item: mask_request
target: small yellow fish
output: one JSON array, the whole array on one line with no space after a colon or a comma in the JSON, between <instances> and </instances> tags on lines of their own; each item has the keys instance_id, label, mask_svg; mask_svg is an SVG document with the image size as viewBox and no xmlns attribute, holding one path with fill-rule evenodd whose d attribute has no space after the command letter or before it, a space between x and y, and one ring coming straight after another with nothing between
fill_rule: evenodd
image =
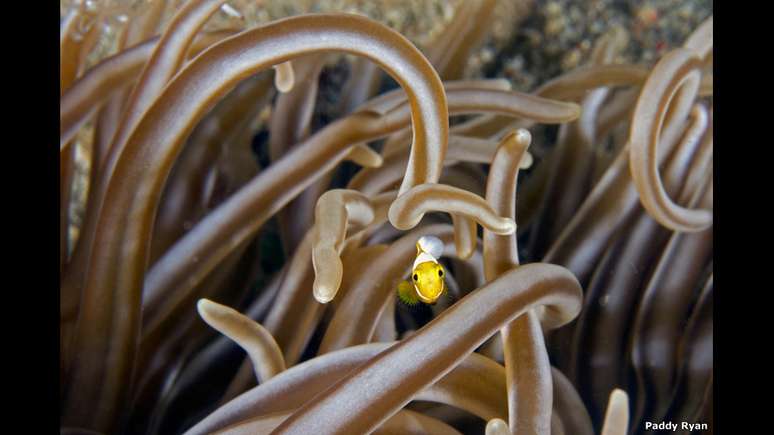
<instances>
[{"instance_id":1,"label":"small yellow fish","mask_svg":"<svg viewBox=\"0 0 774 435\"><path fill-rule=\"evenodd\" d=\"M414 262L410 281L402 281L398 287L398 296L406 304L413 305L420 301L429 304L435 304L441 295L447 291L444 278L445 272L443 266L436 260L443 253L443 242L438 238L431 236L423 236L417 242L417 256Z\"/></svg>"}]
</instances>

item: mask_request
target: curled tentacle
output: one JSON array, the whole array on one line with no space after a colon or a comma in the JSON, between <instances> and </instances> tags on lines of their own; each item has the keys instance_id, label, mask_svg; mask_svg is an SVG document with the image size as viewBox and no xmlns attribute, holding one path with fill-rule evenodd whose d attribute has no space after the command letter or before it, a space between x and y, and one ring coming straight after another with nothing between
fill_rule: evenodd
<instances>
[{"instance_id":1,"label":"curled tentacle","mask_svg":"<svg viewBox=\"0 0 774 435\"><path fill-rule=\"evenodd\" d=\"M412 119L416 124L413 150L402 189L406 190L417 184L435 181L440 175L448 133L448 111L442 85L436 73L418 50L400 34L367 18L351 15L310 14L277 21L239 34L210 48L181 70L144 114L129 138L112 174L96 224L96 228L82 293L81 312L73 336L73 354L78 355L70 366L67 398L76 393L79 398L68 401L67 421L90 421L93 427L106 428L116 421L119 404L128 393L128 384L122 381L131 374L140 326L140 304L154 215L164 184L184 139L213 102L242 79L254 73L304 54L332 50L348 51L370 57L404 85L412 108ZM238 235L231 243L219 243L221 253L240 244ZM79 352L87 348L101 348L105 352ZM93 403L101 403L96 415L89 407ZM272 165L276 171L282 171L281 165ZM94 372L101 373L99 381L94 378Z\"/></svg>"},{"instance_id":2,"label":"curled tentacle","mask_svg":"<svg viewBox=\"0 0 774 435\"><path fill-rule=\"evenodd\" d=\"M712 215L710 211L702 209L687 209L673 202L666 193L658 171L658 145L663 123L668 115L670 101L679 93L695 96L698 91L700 76L699 68L701 59L692 52L684 49L676 49L663 57L655 67L644 87L634 113L630 136L630 169L643 206L658 222L672 230L694 232L704 230L712 224Z\"/></svg>"},{"instance_id":3,"label":"curled tentacle","mask_svg":"<svg viewBox=\"0 0 774 435\"><path fill-rule=\"evenodd\" d=\"M263 416L289 409L296 409L317 395L344 378L354 369L393 347L396 343L372 343L351 347L319 356L290 368L269 381L252 389L209 415L187 431L185 435L196 435L210 433L252 418ZM505 376L502 366L491 360L473 352L446 375L429 387L421 390L413 399L448 404L465 410L483 419L504 418L507 411L505 397ZM480 381L474 383L466 381L473 377Z\"/></svg>"},{"instance_id":4,"label":"curled tentacle","mask_svg":"<svg viewBox=\"0 0 774 435\"><path fill-rule=\"evenodd\" d=\"M501 327L532 308L545 305L546 325L550 328L561 326L576 316L581 306L581 290L575 278L565 269L549 264L531 264L514 269L468 295L414 334L352 371L342 380L303 406L280 425L272 434L314 432L321 433L367 433L399 410L419 391L442 377ZM419 354L423 355L423 365L414 365L409 363ZM343 397L347 398L348 407L340 407ZM321 421L326 421L324 427L319 426Z\"/></svg>"},{"instance_id":5,"label":"curled tentacle","mask_svg":"<svg viewBox=\"0 0 774 435\"><path fill-rule=\"evenodd\" d=\"M455 214L459 214L475 220L487 229L497 234L505 235L515 233L516 225L512 218L505 218L497 216L493 209L480 197L468 191L450 186L434 184L424 184L415 187L397 198L390 207L389 214L390 221L396 228L405 230L415 227L426 213L434 211L442 211Z\"/></svg>"},{"instance_id":6,"label":"curled tentacle","mask_svg":"<svg viewBox=\"0 0 774 435\"><path fill-rule=\"evenodd\" d=\"M352 225L363 226L367 225L374 219L374 212L371 204L367 197L356 191L339 189L329 191L322 195L318 201L315 213L315 240L312 257L315 273L313 292L316 299L323 304L332 300L335 296L341 283L343 272L343 267L339 256L342 249L348 226Z\"/></svg>"},{"instance_id":7,"label":"curled tentacle","mask_svg":"<svg viewBox=\"0 0 774 435\"><path fill-rule=\"evenodd\" d=\"M712 56L713 42L713 16L710 16L689 36L683 45L686 48L695 51L698 56L705 62Z\"/></svg>"}]
</instances>

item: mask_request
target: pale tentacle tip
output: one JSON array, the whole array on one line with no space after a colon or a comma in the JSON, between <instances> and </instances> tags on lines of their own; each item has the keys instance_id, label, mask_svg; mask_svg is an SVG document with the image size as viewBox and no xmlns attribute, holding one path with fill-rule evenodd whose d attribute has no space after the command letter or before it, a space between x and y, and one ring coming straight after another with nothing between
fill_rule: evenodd
<instances>
[{"instance_id":1,"label":"pale tentacle tip","mask_svg":"<svg viewBox=\"0 0 774 435\"><path fill-rule=\"evenodd\" d=\"M346 159L366 168L377 168L382 166L383 162L383 157L378 153L374 151L365 144L358 144L353 147L347 155Z\"/></svg>"},{"instance_id":2,"label":"pale tentacle tip","mask_svg":"<svg viewBox=\"0 0 774 435\"><path fill-rule=\"evenodd\" d=\"M503 420L499 418L494 418L489 420L486 426L485 431L485 435L510 435L510 430L507 423Z\"/></svg>"},{"instance_id":3,"label":"pale tentacle tip","mask_svg":"<svg viewBox=\"0 0 774 435\"><path fill-rule=\"evenodd\" d=\"M529 169L532 165L534 160L532 155L528 152L525 152L522 157L519 164L519 169Z\"/></svg>"},{"instance_id":4,"label":"pale tentacle tip","mask_svg":"<svg viewBox=\"0 0 774 435\"><path fill-rule=\"evenodd\" d=\"M517 229L517 226L514 220L510 218L502 218L502 228L495 234L504 235L510 235L515 233Z\"/></svg>"},{"instance_id":5,"label":"pale tentacle tip","mask_svg":"<svg viewBox=\"0 0 774 435\"><path fill-rule=\"evenodd\" d=\"M197 305L197 310L200 312L205 311L211 308L215 304L214 302L210 300L205 298L202 298L198 300Z\"/></svg>"},{"instance_id":6,"label":"pale tentacle tip","mask_svg":"<svg viewBox=\"0 0 774 435\"><path fill-rule=\"evenodd\" d=\"M570 106L570 107L573 113L571 118L570 121L578 119L581 115L582 113L582 107L579 105L575 103L564 103Z\"/></svg>"},{"instance_id":7,"label":"pale tentacle tip","mask_svg":"<svg viewBox=\"0 0 774 435\"><path fill-rule=\"evenodd\" d=\"M629 421L629 402L628 395L623 389L615 388L610 395L605 415L601 433L604 435L626 434Z\"/></svg>"},{"instance_id":8,"label":"pale tentacle tip","mask_svg":"<svg viewBox=\"0 0 774 435\"><path fill-rule=\"evenodd\" d=\"M336 295L341 284L341 279L343 275L343 272L341 268L341 262L338 263L339 268L336 268L337 264L331 265L331 271L338 270L338 273L324 274L324 276L317 275L313 283L313 295L317 301L324 304L330 302Z\"/></svg>"},{"instance_id":9,"label":"pale tentacle tip","mask_svg":"<svg viewBox=\"0 0 774 435\"><path fill-rule=\"evenodd\" d=\"M202 298L197 301L197 310L201 318L209 323L208 319L213 318L213 316L217 316L217 312L220 306L220 304L205 298Z\"/></svg>"},{"instance_id":10,"label":"pale tentacle tip","mask_svg":"<svg viewBox=\"0 0 774 435\"><path fill-rule=\"evenodd\" d=\"M232 6L227 3L223 3L225 4L221 5L221 10L227 15L233 18L239 19L240 20L244 20L244 16L236 9Z\"/></svg>"},{"instance_id":11,"label":"pale tentacle tip","mask_svg":"<svg viewBox=\"0 0 774 435\"><path fill-rule=\"evenodd\" d=\"M520 128L515 131L514 136L515 134L515 140L528 146L531 142L531 133L527 130L523 128Z\"/></svg>"},{"instance_id":12,"label":"pale tentacle tip","mask_svg":"<svg viewBox=\"0 0 774 435\"><path fill-rule=\"evenodd\" d=\"M610 402L613 403L624 403L628 405L628 394L623 390L619 388L616 388L611 392L610 397Z\"/></svg>"},{"instance_id":13,"label":"pale tentacle tip","mask_svg":"<svg viewBox=\"0 0 774 435\"><path fill-rule=\"evenodd\" d=\"M330 288L326 286L315 283L313 286L313 294L315 299L320 303L324 304L328 303L333 300L336 292Z\"/></svg>"},{"instance_id":14,"label":"pale tentacle tip","mask_svg":"<svg viewBox=\"0 0 774 435\"><path fill-rule=\"evenodd\" d=\"M288 93L293 89L295 81L294 74L294 70L291 61L287 61L285 62L274 66L275 74L274 80L275 86L280 93Z\"/></svg>"}]
</instances>

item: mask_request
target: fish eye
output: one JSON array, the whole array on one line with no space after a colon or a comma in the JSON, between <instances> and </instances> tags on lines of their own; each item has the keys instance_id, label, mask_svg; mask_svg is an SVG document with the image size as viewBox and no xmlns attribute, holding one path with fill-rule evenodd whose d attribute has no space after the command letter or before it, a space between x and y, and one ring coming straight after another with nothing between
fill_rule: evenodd
<instances>
[{"instance_id":1,"label":"fish eye","mask_svg":"<svg viewBox=\"0 0 774 435\"><path fill-rule=\"evenodd\" d=\"M418 281L418 275L416 274L413 275L413 280L416 281Z\"/></svg>"},{"instance_id":2,"label":"fish eye","mask_svg":"<svg viewBox=\"0 0 774 435\"><path fill-rule=\"evenodd\" d=\"M438 276L441 277L443 276L443 271L444 270L440 269L438 271Z\"/></svg>"}]
</instances>

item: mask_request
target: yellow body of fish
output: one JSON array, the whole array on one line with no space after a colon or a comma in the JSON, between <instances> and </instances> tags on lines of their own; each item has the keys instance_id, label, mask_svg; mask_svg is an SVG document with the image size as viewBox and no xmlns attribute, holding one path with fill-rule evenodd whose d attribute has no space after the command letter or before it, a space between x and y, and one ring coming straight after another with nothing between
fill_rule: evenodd
<instances>
[{"instance_id":1,"label":"yellow body of fish","mask_svg":"<svg viewBox=\"0 0 774 435\"><path fill-rule=\"evenodd\" d=\"M420 301L428 304L432 304L436 303L440 296L446 292L446 287L444 278L445 272L443 266L438 262L436 255L440 256L438 249L439 244L442 251L442 242L436 238L425 236L418 241L416 245L417 249L417 256L415 260L410 282L406 281L402 281L398 287L398 294L400 299L405 303L409 305L413 305Z\"/></svg>"}]
</instances>

